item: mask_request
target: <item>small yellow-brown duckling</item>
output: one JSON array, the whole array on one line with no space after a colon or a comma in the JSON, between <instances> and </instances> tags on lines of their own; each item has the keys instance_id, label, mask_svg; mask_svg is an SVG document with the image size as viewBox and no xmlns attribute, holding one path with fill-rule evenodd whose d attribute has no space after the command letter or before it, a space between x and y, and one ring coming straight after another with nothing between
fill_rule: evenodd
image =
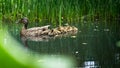
<instances>
[{"instance_id":1,"label":"small yellow-brown duckling","mask_svg":"<svg viewBox=\"0 0 120 68\"><path fill-rule=\"evenodd\" d=\"M55 36L61 34L61 32L60 31L56 29L52 29L48 34L50 36Z\"/></svg>"},{"instance_id":2,"label":"small yellow-brown duckling","mask_svg":"<svg viewBox=\"0 0 120 68\"><path fill-rule=\"evenodd\" d=\"M62 33L65 33L74 31L78 31L78 29L76 27L72 26L61 26L57 28L56 29Z\"/></svg>"}]
</instances>

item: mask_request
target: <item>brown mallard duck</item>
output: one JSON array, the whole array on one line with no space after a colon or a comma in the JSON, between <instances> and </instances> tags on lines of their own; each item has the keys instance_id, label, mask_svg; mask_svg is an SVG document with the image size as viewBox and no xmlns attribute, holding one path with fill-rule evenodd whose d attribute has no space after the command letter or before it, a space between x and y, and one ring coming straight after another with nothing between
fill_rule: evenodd
<instances>
[{"instance_id":1,"label":"brown mallard duck","mask_svg":"<svg viewBox=\"0 0 120 68\"><path fill-rule=\"evenodd\" d=\"M47 34L50 30L51 29L47 29L51 26L49 25L38 27L29 28L29 30L27 27L29 22L27 17L23 17L25 18L22 18L17 22L22 23L23 23L23 26L20 32L20 35L23 36L34 36L47 35Z\"/></svg>"}]
</instances>

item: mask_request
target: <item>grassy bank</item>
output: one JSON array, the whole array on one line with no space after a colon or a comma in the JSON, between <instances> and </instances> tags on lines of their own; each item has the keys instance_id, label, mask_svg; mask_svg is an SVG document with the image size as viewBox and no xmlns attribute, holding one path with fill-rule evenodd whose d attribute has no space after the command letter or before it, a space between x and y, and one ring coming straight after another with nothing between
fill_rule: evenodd
<instances>
[{"instance_id":1,"label":"grassy bank","mask_svg":"<svg viewBox=\"0 0 120 68\"><path fill-rule=\"evenodd\" d=\"M48 22L54 25L60 25L64 23L65 22L71 23L72 22L80 22L82 20L109 20L118 18L120 15L119 10L120 10L118 6L120 5L120 1L118 0L106 0L108 1L102 0L91 0L93 1L87 0L1 0L0 2L2 7L1 11L2 13L3 21L7 21L12 22L24 16L27 16L30 20L32 22L42 22L41 24Z\"/></svg>"}]
</instances>

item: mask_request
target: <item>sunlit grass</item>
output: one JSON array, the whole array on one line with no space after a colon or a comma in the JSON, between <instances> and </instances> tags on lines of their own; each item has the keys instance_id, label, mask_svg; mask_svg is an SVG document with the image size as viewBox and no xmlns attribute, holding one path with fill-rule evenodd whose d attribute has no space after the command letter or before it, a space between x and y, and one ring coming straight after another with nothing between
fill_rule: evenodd
<instances>
[{"instance_id":1,"label":"sunlit grass","mask_svg":"<svg viewBox=\"0 0 120 68\"><path fill-rule=\"evenodd\" d=\"M115 17L119 15L119 11L118 7L120 3L120 1L119 0L113 1L115 0L106 0L108 1L102 0L95 0L91 1L87 0L59 0L61 1L55 0L33 0L35 1L31 0L1 0L1 4L2 8L1 10L3 15L8 18L9 17L10 17L9 19L15 20L21 17L26 16L30 19L31 22L34 22L36 18L40 21L42 21L42 23L47 23L44 21L48 21L46 22L54 25L59 25L57 24L61 25L62 23L62 20L66 22L70 23L76 21L76 22L80 22L81 18L81 17L86 16L85 19L92 20L99 18L101 20L106 20L104 19L109 20L114 19ZM61 17L63 17L63 18L61 21ZM14 18L11 18L12 17Z\"/></svg>"}]
</instances>

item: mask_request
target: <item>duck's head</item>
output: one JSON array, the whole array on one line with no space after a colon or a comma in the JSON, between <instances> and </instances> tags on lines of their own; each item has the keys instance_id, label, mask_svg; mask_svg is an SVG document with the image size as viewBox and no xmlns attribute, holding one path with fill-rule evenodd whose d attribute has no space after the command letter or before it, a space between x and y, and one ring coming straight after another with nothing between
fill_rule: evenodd
<instances>
[{"instance_id":1,"label":"duck's head","mask_svg":"<svg viewBox=\"0 0 120 68\"><path fill-rule=\"evenodd\" d=\"M27 17L22 17L24 18L19 19L17 23L23 23L25 28L27 29L27 26L29 22Z\"/></svg>"},{"instance_id":2,"label":"duck's head","mask_svg":"<svg viewBox=\"0 0 120 68\"><path fill-rule=\"evenodd\" d=\"M19 23L28 24L28 18L26 17L21 18L18 22Z\"/></svg>"}]
</instances>

